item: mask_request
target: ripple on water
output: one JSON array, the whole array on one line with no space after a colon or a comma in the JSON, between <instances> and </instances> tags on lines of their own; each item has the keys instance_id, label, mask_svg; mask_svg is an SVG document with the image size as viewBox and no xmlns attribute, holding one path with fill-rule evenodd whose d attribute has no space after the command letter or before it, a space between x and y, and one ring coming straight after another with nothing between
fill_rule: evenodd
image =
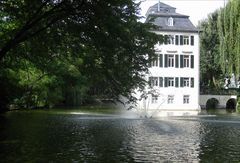
<instances>
[{"instance_id":1,"label":"ripple on water","mask_svg":"<svg viewBox=\"0 0 240 163\"><path fill-rule=\"evenodd\" d=\"M49 115L45 116L33 115L25 115L9 117L0 134L5 136L1 136L0 145L0 157L7 162L14 162L15 157L20 162L29 162L29 160L33 162L98 162L164 162L220 162L224 161L229 162L240 161L240 131L239 118L219 117L200 117L184 118L158 119L144 119L124 118L119 116L93 115L76 115ZM10 142L14 139L14 143ZM31 123L28 122L31 118Z\"/></svg>"}]
</instances>

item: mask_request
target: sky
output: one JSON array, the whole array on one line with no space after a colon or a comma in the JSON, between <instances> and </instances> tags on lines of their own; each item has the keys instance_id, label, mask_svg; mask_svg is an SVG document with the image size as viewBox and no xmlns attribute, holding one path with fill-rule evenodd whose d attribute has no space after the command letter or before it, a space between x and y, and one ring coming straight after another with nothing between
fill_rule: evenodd
<instances>
[{"instance_id":1,"label":"sky","mask_svg":"<svg viewBox=\"0 0 240 163\"><path fill-rule=\"evenodd\" d=\"M188 15L190 19L195 26L197 26L199 21L204 19L207 18L208 14L209 14L222 7L224 7L224 3L227 3L228 0L160 0L160 2L162 2L176 8L176 12L184 15ZM143 1L140 6L142 11L141 10L141 15L144 17L149 7L157 3L159 1L157 0L141 0Z\"/></svg>"}]
</instances>

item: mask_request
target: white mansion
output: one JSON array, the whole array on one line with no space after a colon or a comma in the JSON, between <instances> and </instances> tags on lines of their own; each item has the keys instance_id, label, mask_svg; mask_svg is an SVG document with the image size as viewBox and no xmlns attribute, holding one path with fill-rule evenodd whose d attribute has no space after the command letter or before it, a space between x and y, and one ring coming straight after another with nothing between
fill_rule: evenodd
<instances>
[{"instance_id":1,"label":"white mansion","mask_svg":"<svg viewBox=\"0 0 240 163\"><path fill-rule=\"evenodd\" d=\"M199 101L199 35L198 30L191 22L188 16L176 13L176 9L168 5L159 2L149 8L146 15L147 17L146 22L150 22L160 27L152 32L166 36L167 36L167 40L163 45L158 44L155 47L157 57L151 64L149 71L150 73L146 75L146 79L148 80L150 85L146 92L156 92L154 93L150 93L139 101L138 106L148 111L148 113L154 116L169 116L192 115L196 115L200 112ZM144 96L140 92L137 96Z\"/></svg>"}]
</instances>

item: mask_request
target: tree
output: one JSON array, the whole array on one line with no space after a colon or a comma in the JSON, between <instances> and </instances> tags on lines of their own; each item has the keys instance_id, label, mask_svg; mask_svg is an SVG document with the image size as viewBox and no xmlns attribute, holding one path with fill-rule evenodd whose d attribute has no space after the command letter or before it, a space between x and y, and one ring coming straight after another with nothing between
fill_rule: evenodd
<instances>
[{"instance_id":1,"label":"tree","mask_svg":"<svg viewBox=\"0 0 240 163\"><path fill-rule=\"evenodd\" d=\"M207 19L202 21L200 24L201 33L200 34L200 42L201 46L200 51L200 60L201 78L201 82L206 86L213 88L217 88L221 87L218 84L218 80L221 80L222 74L220 62L219 57L219 37L217 24L219 12L217 9L215 12L209 15Z\"/></svg>"},{"instance_id":2,"label":"tree","mask_svg":"<svg viewBox=\"0 0 240 163\"><path fill-rule=\"evenodd\" d=\"M131 100L134 100L132 94L135 88L143 88L145 83L143 79L143 74L147 72L148 63L150 59L154 57L154 46L159 40L162 41L161 37L156 35L149 30L154 26L149 24L144 24L138 21L139 4L137 4L131 0L108 0L104 1L78 0L50 0L36 1L6 0L0 2L1 28L0 36L2 40L0 44L0 60L2 69L13 69L16 65L15 59L28 62L35 69L33 74L39 72L47 74L48 78L56 78L47 87L52 89L54 85L65 94L68 90L77 88L85 96L94 96L118 100L119 96L123 95L127 97ZM7 78L9 74L4 74L2 78ZM19 82L15 86L20 87ZM19 78L16 80L20 81L23 79Z\"/></svg>"},{"instance_id":3,"label":"tree","mask_svg":"<svg viewBox=\"0 0 240 163\"><path fill-rule=\"evenodd\" d=\"M225 7L221 9L216 11L209 16L207 20L201 22L200 28L202 29L201 38L201 60L200 64L201 68L201 74L202 82L213 88L219 88L221 83L223 86L223 79L225 76L229 76L233 73L238 77L240 77L239 73L240 73L240 39L239 33L240 31L240 0L230 0Z\"/></svg>"},{"instance_id":4,"label":"tree","mask_svg":"<svg viewBox=\"0 0 240 163\"><path fill-rule=\"evenodd\" d=\"M69 0L45 0L41 1L33 0L35 1L28 0L24 1L18 0L17 1L13 0L4 0L0 2L1 25L2 31L0 37L4 38L1 43L0 56L0 60L2 60L6 54L21 43L39 34L46 29L59 21L63 20L69 15L73 13L70 11L82 7L85 2L84 0L76 2Z\"/></svg>"},{"instance_id":5,"label":"tree","mask_svg":"<svg viewBox=\"0 0 240 163\"><path fill-rule=\"evenodd\" d=\"M239 34L240 30L240 1L238 0L232 0L227 3L226 7L220 10L218 20L219 39L220 45L220 57L219 55L221 67L223 71L224 72L229 74L232 73L236 73L238 77L239 76L240 70L240 56L239 58L240 50L240 38Z\"/></svg>"}]
</instances>

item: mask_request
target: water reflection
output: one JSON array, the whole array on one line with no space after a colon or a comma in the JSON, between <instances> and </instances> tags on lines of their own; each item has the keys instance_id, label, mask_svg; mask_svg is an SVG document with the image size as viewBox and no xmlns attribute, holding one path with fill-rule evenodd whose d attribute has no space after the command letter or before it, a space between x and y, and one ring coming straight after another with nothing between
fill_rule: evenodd
<instances>
[{"instance_id":1,"label":"water reflection","mask_svg":"<svg viewBox=\"0 0 240 163\"><path fill-rule=\"evenodd\" d=\"M200 147L201 145L201 152L199 157L202 162L207 162L205 161L212 162L238 162L240 159L240 151L239 153L240 146L239 139L240 134L239 117L216 117L209 119L209 118L202 120L203 124L201 125L202 127L202 133Z\"/></svg>"},{"instance_id":2,"label":"water reflection","mask_svg":"<svg viewBox=\"0 0 240 163\"><path fill-rule=\"evenodd\" d=\"M223 162L221 161L231 162L240 160L240 143L239 139L240 133L240 120L239 116L213 116L185 117L166 119L134 119L117 116L76 115L66 114L57 115L53 114L39 113L18 112L10 113L0 118L1 125L0 128L0 157L3 162L94 162L157 162L161 161L176 162Z\"/></svg>"},{"instance_id":3,"label":"water reflection","mask_svg":"<svg viewBox=\"0 0 240 163\"><path fill-rule=\"evenodd\" d=\"M162 121L152 120L146 120L141 122L138 127L137 131L139 132L134 136L135 140L131 144L134 150L134 156L135 160L147 162L171 161L175 162L177 161L184 162L188 162L199 161L198 156L199 152L198 151L199 147L198 130L199 127L198 124L190 122L191 124L188 122L189 127L184 127L186 124L186 122L181 122L173 120L168 121L166 120ZM145 135L143 136L136 136L138 135Z\"/></svg>"}]
</instances>

